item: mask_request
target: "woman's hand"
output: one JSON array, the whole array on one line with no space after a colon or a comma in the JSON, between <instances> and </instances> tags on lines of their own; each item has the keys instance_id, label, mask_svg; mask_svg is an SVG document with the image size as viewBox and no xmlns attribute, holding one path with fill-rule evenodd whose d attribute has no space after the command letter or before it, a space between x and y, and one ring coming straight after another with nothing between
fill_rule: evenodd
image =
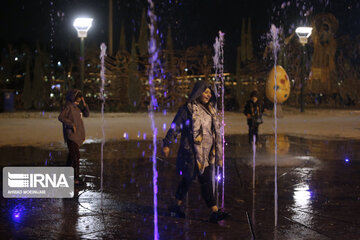
<instances>
[{"instance_id":1,"label":"woman's hand","mask_svg":"<svg viewBox=\"0 0 360 240\"><path fill-rule=\"evenodd\" d=\"M167 157L169 156L170 148L168 147L163 147L162 151L164 156Z\"/></svg>"},{"instance_id":2,"label":"woman's hand","mask_svg":"<svg viewBox=\"0 0 360 240\"><path fill-rule=\"evenodd\" d=\"M74 124L73 128L73 132L76 133L76 128Z\"/></svg>"},{"instance_id":3,"label":"woman's hand","mask_svg":"<svg viewBox=\"0 0 360 240\"><path fill-rule=\"evenodd\" d=\"M86 103L83 96L81 99L82 103L83 101L83 106L86 107Z\"/></svg>"}]
</instances>

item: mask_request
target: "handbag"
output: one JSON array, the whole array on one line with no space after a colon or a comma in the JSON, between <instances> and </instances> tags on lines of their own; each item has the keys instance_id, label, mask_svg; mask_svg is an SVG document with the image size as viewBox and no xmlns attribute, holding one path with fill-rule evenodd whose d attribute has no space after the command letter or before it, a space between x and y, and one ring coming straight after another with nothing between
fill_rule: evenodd
<instances>
[{"instance_id":1,"label":"handbag","mask_svg":"<svg viewBox=\"0 0 360 240\"><path fill-rule=\"evenodd\" d=\"M258 124L262 124L263 122L261 114L257 119L256 122Z\"/></svg>"}]
</instances>

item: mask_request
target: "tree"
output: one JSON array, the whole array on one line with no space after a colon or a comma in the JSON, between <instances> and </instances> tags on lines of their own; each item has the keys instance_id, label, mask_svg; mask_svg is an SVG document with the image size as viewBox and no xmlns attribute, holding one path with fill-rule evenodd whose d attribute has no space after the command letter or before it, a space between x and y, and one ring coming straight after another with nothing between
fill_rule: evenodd
<instances>
[{"instance_id":1,"label":"tree","mask_svg":"<svg viewBox=\"0 0 360 240\"><path fill-rule=\"evenodd\" d=\"M28 51L26 51L27 60L26 61L26 75L25 75L23 91L22 96L22 100L24 107L25 110L27 110L31 108L33 103L33 94L31 86L30 67L31 59L30 52Z\"/></svg>"},{"instance_id":2,"label":"tree","mask_svg":"<svg viewBox=\"0 0 360 240\"><path fill-rule=\"evenodd\" d=\"M120 38L119 43L119 47L118 51L119 53L123 53L127 51L126 46L126 42L125 27L123 22L121 25Z\"/></svg>"},{"instance_id":3,"label":"tree","mask_svg":"<svg viewBox=\"0 0 360 240\"><path fill-rule=\"evenodd\" d=\"M138 109L140 105L141 97L141 90L142 88L138 70L138 58L136 50L136 44L135 39L133 36L132 43L131 54L130 58L129 67L128 88L128 96L130 107L130 109Z\"/></svg>"},{"instance_id":4,"label":"tree","mask_svg":"<svg viewBox=\"0 0 360 240\"><path fill-rule=\"evenodd\" d=\"M244 93L242 88L241 75L242 68L241 67L242 62L241 55L241 48L240 45L237 49L237 53L236 70L236 84L237 82L236 89L236 98L239 105L243 104L244 98Z\"/></svg>"},{"instance_id":5,"label":"tree","mask_svg":"<svg viewBox=\"0 0 360 240\"><path fill-rule=\"evenodd\" d=\"M174 101L172 101L176 98L178 98L176 88L176 67L174 53L173 47L173 43L170 26L169 25L168 29L166 41L165 57L166 85L167 85L164 90L165 91L167 96L165 98L169 106L171 106Z\"/></svg>"},{"instance_id":6,"label":"tree","mask_svg":"<svg viewBox=\"0 0 360 240\"><path fill-rule=\"evenodd\" d=\"M250 61L251 60L253 59L253 48L252 37L251 20L249 16L248 21L248 25L246 39L246 59Z\"/></svg>"},{"instance_id":7,"label":"tree","mask_svg":"<svg viewBox=\"0 0 360 240\"><path fill-rule=\"evenodd\" d=\"M243 17L242 21L241 38L240 48L241 50L240 49L241 58L241 62L245 62L247 58L246 55L246 38L247 40L246 36L245 25L245 21Z\"/></svg>"},{"instance_id":8,"label":"tree","mask_svg":"<svg viewBox=\"0 0 360 240\"><path fill-rule=\"evenodd\" d=\"M141 56L144 56L148 54L148 45L149 37L147 19L145 9L143 9L141 22L139 36L138 42L139 50Z\"/></svg>"},{"instance_id":9,"label":"tree","mask_svg":"<svg viewBox=\"0 0 360 240\"><path fill-rule=\"evenodd\" d=\"M37 44L37 51L35 59L34 71L33 86L33 101L35 109L42 109L44 106L44 71L42 63L42 53L38 42Z\"/></svg>"}]
</instances>

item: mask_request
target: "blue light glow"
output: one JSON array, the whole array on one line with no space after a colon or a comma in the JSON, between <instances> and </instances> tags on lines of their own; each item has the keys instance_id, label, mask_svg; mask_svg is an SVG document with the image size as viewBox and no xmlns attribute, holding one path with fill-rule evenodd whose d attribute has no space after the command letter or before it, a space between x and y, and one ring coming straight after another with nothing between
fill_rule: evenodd
<instances>
[{"instance_id":1,"label":"blue light glow","mask_svg":"<svg viewBox=\"0 0 360 240\"><path fill-rule=\"evenodd\" d=\"M22 213L24 212L24 206L20 205L17 205L12 211L12 218L17 221L20 220L23 215Z\"/></svg>"}]
</instances>

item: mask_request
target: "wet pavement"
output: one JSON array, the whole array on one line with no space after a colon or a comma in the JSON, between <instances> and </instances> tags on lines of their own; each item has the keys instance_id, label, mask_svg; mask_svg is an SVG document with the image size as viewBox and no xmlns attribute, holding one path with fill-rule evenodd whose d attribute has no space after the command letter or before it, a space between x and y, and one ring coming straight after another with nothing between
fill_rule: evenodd
<instances>
[{"instance_id":1,"label":"wet pavement","mask_svg":"<svg viewBox=\"0 0 360 240\"><path fill-rule=\"evenodd\" d=\"M199 184L195 182L191 188L185 204L186 220L170 217L167 208L174 201L173 194L180 179L175 173L176 146L172 149L172 153L169 159L158 158L159 184L158 202L160 239L252 239L247 214L252 223L256 239L360 239L360 152L360 141L352 140L312 140L282 135L278 136L278 226L274 228L274 136L262 136L256 153L255 188L253 188L253 156L252 149L247 142L247 136L240 135L227 137L226 160L225 207L232 215L229 219L213 224L208 222L209 211L200 196ZM100 143L84 144L81 149L81 174L87 185L77 189L74 199L1 199L1 208L0 229L1 239L153 239L153 201L151 149L151 141L106 142L104 156L104 187L102 195L100 191ZM65 146L59 148L7 147L0 148L0 166L55 166L64 165L67 153Z\"/></svg>"}]
</instances>

